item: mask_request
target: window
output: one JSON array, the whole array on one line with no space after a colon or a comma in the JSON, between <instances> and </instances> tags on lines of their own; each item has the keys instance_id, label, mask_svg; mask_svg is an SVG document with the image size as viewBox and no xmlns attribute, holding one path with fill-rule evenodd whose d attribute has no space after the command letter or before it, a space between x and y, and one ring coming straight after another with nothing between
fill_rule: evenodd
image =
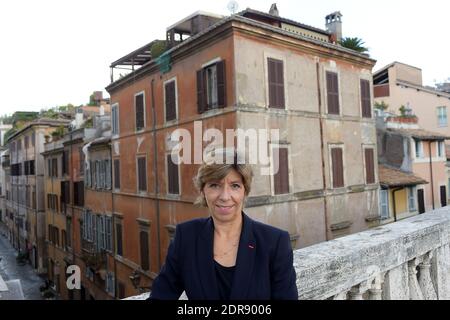
<instances>
[{"instance_id":1,"label":"window","mask_svg":"<svg viewBox=\"0 0 450 320\"><path fill-rule=\"evenodd\" d=\"M271 58L268 58L268 78L269 100L269 107L274 108L285 109L284 79L284 70L283 61Z\"/></svg>"},{"instance_id":2,"label":"window","mask_svg":"<svg viewBox=\"0 0 450 320\"><path fill-rule=\"evenodd\" d=\"M120 160L118 159L114 159L114 188L116 189L120 189Z\"/></svg>"},{"instance_id":3,"label":"window","mask_svg":"<svg viewBox=\"0 0 450 320\"><path fill-rule=\"evenodd\" d=\"M164 87L165 93L165 113L166 121L170 121L176 119L177 117L177 109L176 88L176 84L175 80L171 80L171 81L165 83Z\"/></svg>"},{"instance_id":4,"label":"window","mask_svg":"<svg viewBox=\"0 0 450 320\"><path fill-rule=\"evenodd\" d=\"M209 65L202 69L197 71L197 100L198 112L202 113L208 110L216 108L222 108L226 106L226 101L225 84L226 79L225 72L225 61L219 61L219 62Z\"/></svg>"},{"instance_id":5,"label":"window","mask_svg":"<svg viewBox=\"0 0 450 320\"><path fill-rule=\"evenodd\" d=\"M78 181L80 182L74 182L73 185L73 189L74 205L77 206L83 207L84 205L84 182L82 181Z\"/></svg>"},{"instance_id":6,"label":"window","mask_svg":"<svg viewBox=\"0 0 450 320\"><path fill-rule=\"evenodd\" d=\"M281 194L285 194L289 193L289 176L288 153L288 148L284 147L275 147L278 151L278 157L276 157L274 151L274 160L273 158L274 166L274 170L278 169L274 174L274 194L276 195Z\"/></svg>"},{"instance_id":7,"label":"window","mask_svg":"<svg viewBox=\"0 0 450 320\"><path fill-rule=\"evenodd\" d=\"M115 278L114 273L108 272L107 271L106 278L105 287L105 291L112 296L114 296L115 292Z\"/></svg>"},{"instance_id":8,"label":"window","mask_svg":"<svg viewBox=\"0 0 450 320\"><path fill-rule=\"evenodd\" d=\"M362 113L362 117L366 118L370 118L372 117L371 110L371 104L370 85L370 81L361 79L360 83L361 91L361 99Z\"/></svg>"},{"instance_id":9,"label":"window","mask_svg":"<svg viewBox=\"0 0 450 320\"><path fill-rule=\"evenodd\" d=\"M145 125L145 110L144 95L145 94L142 93L135 95L135 103L136 123L136 131L139 131L144 129Z\"/></svg>"},{"instance_id":10,"label":"window","mask_svg":"<svg viewBox=\"0 0 450 320\"><path fill-rule=\"evenodd\" d=\"M140 252L141 264L141 268L146 271L149 270L149 251L148 236L148 232L144 231L140 231Z\"/></svg>"},{"instance_id":11,"label":"window","mask_svg":"<svg viewBox=\"0 0 450 320\"><path fill-rule=\"evenodd\" d=\"M35 132L33 132L31 137L31 141L32 147L35 147L35 141L36 137Z\"/></svg>"},{"instance_id":12,"label":"window","mask_svg":"<svg viewBox=\"0 0 450 320\"><path fill-rule=\"evenodd\" d=\"M57 165L58 163L57 158L53 158L52 161L51 167L52 171L52 177L58 177L58 165Z\"/></svg>"},{"instance_id":13,"label":"window","mask_svg":"<svg viewBox=\"0 0 450 320\"><path fill-rule=\"evenodd\" d=\"M112 134L115 135L119 134L119 105L114 103L111 109L111 116L112 130Z\"/></svg>"},{"instance_id":14,"label":"window","mask_svg":"<svg viewBox=\"0 0 450 320\"><path fill-rule=\"evenodd\" d=\"M80 175L83 175L84 173L85 161L85 157L83 152L82 147L79 147L79 167Z\"/></svg>"},{"instance_id":15,"label":"window","mask_svg":"<svg viewBox=\"0 0 450 320\"><path fill-rule=\"evenodd\" d=\"M339 93L338 74L334 72L327 71L326 74L327 97L328 109L328 114L334 114L339 115L340 113L339 98Z\"/></svg>"},{"instance_id":16,"label":"window","mask_svg":"<svg viewBox=\"0 0 450 320\"><path fill-rule=\"evenodd\" d=\"M332 147L331 150L331 155L332 177L332 182L333 188L339 188L344 187L344 182L343 161L343 151L342 147Z\"/></svg>"},{"instance_id":17,"label":"window","mask_svg":"<svg viewBox=\"0 0 450 320\"><path fill-rule=\"evenodd\" d=\"M65 204L70 204L70 181L61 181L61 202Z\"/></svg>"},{"instance_id":18,"label":"window","mask_svg":"<svg viewBox=\"0 0 450 320\"><path fill-rule=\"evenodd\" d=\"M105 249L110 252L112 251L112 218L109 216L105 216L105 230L106 238Z\"/></svg>"},{"instance_id":19,"label":"window","mask_svg":"<svg viewBox=\"0 0 450 320\"><path fill-rule=\"evenodd\" d=\"M440 106L442 107L437 107L437 111L438 125L440 127L446 127L447 125L447 111L445 106Z\"/></svg>"},{"instance_id":20,"label":"window","mask_svg":"<svg viewBox=\"0 0 450 320\"><path fill-rule=\"evenodd\" d=\"M105 180L105 188L108 190L110 190L112 186L111 175L111 161L110 159L106 159L105 161L104 159L104 166L105 174L104 172Z\"/></svg>"},{"instance_id":21,"label":"window","mask_svg":"<svg viewBox=\"0 0 450 320\"><path fill-rule=\"evenodd\" d=\"M423 145L422 141L417 140L413 140L415 141L415 150L416 158L422 158L424 157L423 150Z\"/></svg>"},{"instance_id":22,"label":"window","mask_svg":"<svg viewBox=\"0 0 450 320\"><path fill-rule=\"evenodd\" d=\"M68 248L71 248L72 246L71 239L72 241L72 220L69 218L67 218L66 221L66 244Z\"/></svg>"},{"instance_id":23,"label":"window","mask_svg":"<svg viewBox=\"0 0 450 320\"><path fill-rule=\"evenodd\" d=\"M138 191L147 191L147 182L146 163L146 157L139 157L138 160L137 169L138 167L137 173L138 177Z\"/></svg>"},{"instance_id":24,"label":"window","mask_svg":"<svg viewBox=\"0 0 450 320\"><path fill-rule=\"evenodd\" d=\"M171 194L179 194L179 175L178 171L179 165L174 163L172 160L171 154L167 154L167 162L168 182L168 193Z\"/></svg>"},{"instance_id":25,"label":"window","mask_svg":"<svg viewBox=\"0 0 450 320\"><path fill-rule=\"evenodd\" d=\"M120 256L124 255L123 254L122 241L122 225L118 223L116 223L116 254Z\"/></svg>"},{"instance_id":26,"label":"window","mask_svg":"<svg viewBox=\"0 0 450 320\"><path fill-rule=\"evenodd\" d=\"M61 245L64 250L67 250L67 237L66 232L65 230L61 230Z\"/></svg>"},{"instance_id":27,"label":"window","mask_svg":"<svg viewBox=\"0 0 450 320\"><path fill-rule=\"evenodd\" d=\"M388 195L388 191L387 189L384 189L380 190L380 215L381 219L385 219L389 218L389 208Z\"/></svg>"},{"instance_id":28,"label":"window","mask_svg":"<svg viewBox=\"0 0 450 320\"><path fill-rule=\"evenodd\" d=\"M68 151L63 151L62 158L62 174L64 175L68 174L69 170L69 155Z\"/></svg>"},{"instance_id":29,"label":"window","mask_svg":"<svg viewBox=\"0 0 450 320\"><path fill-rule=\"evenodd\" d=\"M374 149L372 148L364 148L365 160L366 180L366 184L374 184L375 182L375 178L374 159Z\"/></svg>"},{"instance_id":30,"label":"window","mask_svg":"<svg viewBox=\"0 0 450 320\"><path fill-rule=\"evenodd\" d=\"M442 141L438 141L437 144L437 154L439 158L446 157L445 148L445 143Z\"/></svg>"},{"instance_id":31,"label":"window","mask_svg":"<svg viewBox=\"0 0 450 320\"><path fill-rule=\"evenodd\" d=\"M415 199L416 191L416 187L408 187L408 197L409 211L412 212L417 210L416 205L416 197Z\"/></svg>"},{"instance_id":32,"label":"window","mask_svg":"<svg viewBox=\"0 0 450 320\"><path fill-rule=\"evenodd\" d=\"M24 139L25 149L28 149L29 147L29 137L27 136L26 135Z\"/></svg>"}]
</instances>

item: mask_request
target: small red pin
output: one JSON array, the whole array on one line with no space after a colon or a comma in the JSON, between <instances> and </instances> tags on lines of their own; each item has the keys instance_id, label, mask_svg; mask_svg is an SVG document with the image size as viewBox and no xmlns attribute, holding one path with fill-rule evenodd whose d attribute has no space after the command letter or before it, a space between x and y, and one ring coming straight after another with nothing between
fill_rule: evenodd
<instances>
[{"instance_id":1,"label":"small red pin","mask_svg":"<svg viewBox=\"0 0 450 320\"><path fill-rule=\"evenodd\" d=\"M250 249L254 249L255 247L254 246L249 244L248 246Z\"/></svg>"}]
</instances>

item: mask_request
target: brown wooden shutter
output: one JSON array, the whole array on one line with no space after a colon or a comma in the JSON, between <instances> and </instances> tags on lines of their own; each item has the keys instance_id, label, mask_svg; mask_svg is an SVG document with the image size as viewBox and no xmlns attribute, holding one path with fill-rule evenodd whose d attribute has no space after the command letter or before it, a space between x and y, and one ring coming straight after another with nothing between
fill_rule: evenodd
<instances>
[{"instance_id":1,"label":"brown wooden shutter","mask_svg":"<svg viewBox=\"0 0 450 320\"><path fill-rule=\"evenodd\" d=\"M370 89L370 82L367 80L362 80L360 81L361 91L361 97L362 113L362 117L368 118L372 118L371 111L371 105L370 98L371 100Z\"/></svg>"},{"instance_id":2,"label":"brown wooden shutter","mask_svg":"<svg viewBox=\"0 0 450 320\"><path fill-rule=\"evenodd\" d=\"M142 158L138 158L138 175L139 187L139 191L147 191L147 186L146 167L146 158L144 157L140 157Z\"/></svg>"},{"instance_id":3,"label":"brown wooden shutter","mask_svg":"<svg viewBox=\"0 0 450 320\"><path fill-rule=\"evenodd\" d=\"M332 162L333 184L333 188L337 188L344 187L343 163L343 159L342 148L332 148L331 150Z\"/></svg>"},{"instance_id":4,"label":"brown wooden shutter","mask_svg":"<svg viewBox=\"0 0 450 320\"><path fill-rule=\"evenodd\" d=\"M119 159L115 159L114 162L114 183L115 189L120 189L120 161Z\"/></svg>"},{"instance_id":5,"label":"brown wooden shutter","mask_svg":"<svg viewBox=\"0 0 450 320\"><path fill-rule=\"evenodd\" d=\"M278 150L279 154L278 159L278 172L274 176L274 194L285 194L289 193L289 177L288 154L288 148L279 148Z\"/></svg>"},{"instance_id":6,"label":"brown wooden shutter","mask_svg":"<svg viewBox=\"0 0 450 320\"><path fill-rule=\"evenodd\" d=\"M375 183L374 164L374 151L372 148L369 148L365 149L365 155L366 175L366 184L371 184Z\"/></svg>"},{"instance_id":7,"label":"brown wooden shutter","mask_svg":"<svg viewBox=\"0 0 450 320\"><path fill-rule=\"evenodd\" d=\"M206 94L204 77L205 77L204 73L204 69L202 69L197 71L197 101L198 113L202 113L207 110L206 109Z\"/></svg>"},{"instance_id":8,"label":"brown wooden shutter","mask_svg":"<svg viewBox=\"0 0 450 320\"><path fill-rule=\"evenodd\" d=\"M140 231L140 247L141 265L142 269L146 271L149 270L149 250L148 237L148 233L144 231Z\"/></svg>"},{"instance_id":9,"label":"brown wooden shutter","mask_svg":"<svg viewBox=\"0 0 450 320\"><path fill-rule=\"evenodd\" d=\"M138 94L140 95L135 96L136 116L136 130L138 131L144 128L144 105L143 94Z\"/></svg>"},{"instance_id":10,"label":"brown wooden shutter","mask_svg":"<svg viewBox=\"0 0 450 320\"><path fill-rule=\"evenodd\" d=\"M178 169L178 165L174 163L173 162L171 158L171 154L167 155L168 173L168 193L173 194L179 194L179 184Z\"/></svg>"},{"instance_id":11,"label":"brown wooden shutter","mask_svg":"<svg viewBox=\"0 0 450 320\"><path fill-rule=\"evenodd\" d=\"M269 94L269 107L276 108L285 109L284 84L284 74L283 61L270 58L268 58L268 72Z\"/></svg>"},{"instance_id":12,"label":"brown wooden shutter","mask_svg":"<svg viewBox=\"0 0 450 320\"><path fill-rule=\"evenodd\" d=\"M168 121L176 119L176 100L175 85L175 81L171 81L165 84L165 93L166 113L166 121Z\"/></svg>"},{"instance_id":13,"label":"brown wooden shutter","mask_svg":"<svg viewBox=\"0 0 450 320\"><path fill-rule=\"evenodd\" d=\"M330 114L335 114L339 115L339 93L338 78L337 73L331 72L326 72L327 90L328 112Z\"/></svg>"},{"instance_id":14,"label":"brown wooden shutter","mask_svg":"<svg viewBox=\"0 0 450 320\"><path fill-rule=\"evenodd\" d=\"M222 108L226 107L226 76L225 65L225 61L221 60L223 61L219 61L216 65L217 75L217 80L218 108Z\"/></svg>"}]
</instances>

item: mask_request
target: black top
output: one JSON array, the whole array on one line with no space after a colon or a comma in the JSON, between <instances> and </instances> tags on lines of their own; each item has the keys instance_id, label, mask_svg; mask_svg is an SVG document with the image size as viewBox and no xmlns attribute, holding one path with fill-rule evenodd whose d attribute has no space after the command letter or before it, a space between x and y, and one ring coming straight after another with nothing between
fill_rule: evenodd
<instances>
[{"instance_id":1,"label":"black top","mask_svg":"<svg viewBox=\"0 0 450 320\"><path fill-rule=\"evenodd\" d=\"M214 259L215 270L217 282L218 287L219 291L220 300L230 300L230 295L233 282L233 278L235 269L235 266L231 267L225 267L221 265L216 261Z\"/></svg>"}]
</instances>

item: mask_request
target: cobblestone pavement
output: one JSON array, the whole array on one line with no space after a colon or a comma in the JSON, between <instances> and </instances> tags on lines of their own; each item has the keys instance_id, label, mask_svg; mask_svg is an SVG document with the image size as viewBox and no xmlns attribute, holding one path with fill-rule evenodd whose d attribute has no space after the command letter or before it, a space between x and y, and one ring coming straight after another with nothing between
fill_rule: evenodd
<instances>
[{"instance_id":1,"label":"cobblestone pavement","mask_svg":"<svg viewBox=\"0 0 450 320\"><path fill-rule=\"evenodd\" d=\"M12 246L4 234L0 231L0 275L8 287L9 291L5 292L0 292L0 300L15 300L19 299L32 300L42 300L42 296L40 292L39 288L44 282L44 280L36 274L31 265L27 264L22 266L17 264L16 259L17 251Z\"/></svg>"}]
</instances>

